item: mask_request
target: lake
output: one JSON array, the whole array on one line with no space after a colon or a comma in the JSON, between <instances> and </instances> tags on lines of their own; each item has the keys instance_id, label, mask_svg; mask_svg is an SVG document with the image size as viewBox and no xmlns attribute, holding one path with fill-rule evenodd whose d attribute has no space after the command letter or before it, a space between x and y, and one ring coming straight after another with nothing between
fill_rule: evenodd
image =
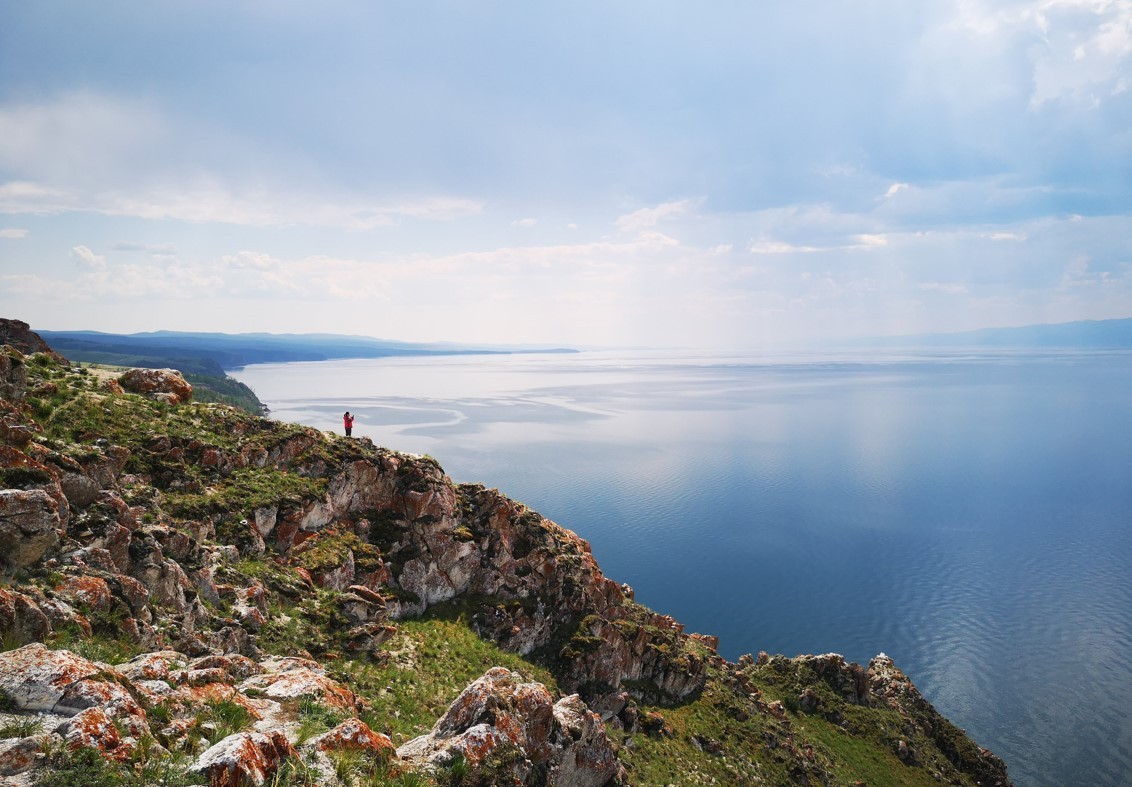
<instances>
[{"instance_id":1,"label":"lake","mask_svg":"<svg viewBox=\"0 0 1132 787\"><path fill-rule=\"evenodd\" d=\"M605 351L567 354L429 357L259 365L233 372L271 408L273 417L338 431L347 408L357 416L354 432L394 449L433 455L455 481L481 481L586 537L606 575L634 586L638 601L680 620L689 630L719 635L721 654L837 652L863 664L880 651L889 654L943 714L1005 759L1018 785L1132 785L1132 352L866 354L757 356Z\"/></svg>"}]
</instances>

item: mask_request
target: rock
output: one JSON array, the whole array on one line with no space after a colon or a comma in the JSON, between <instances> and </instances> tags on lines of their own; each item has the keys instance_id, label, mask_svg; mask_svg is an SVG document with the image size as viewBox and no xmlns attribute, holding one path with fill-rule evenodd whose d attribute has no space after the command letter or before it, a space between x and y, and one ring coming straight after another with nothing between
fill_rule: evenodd
<instances>
[{"instance_id":1,"label":"rock","mask_svg":"<svg viewBox=\"0 0 1132 787\"><path fill-rule=\"evenodd\" d=\"M9 641L23 644L44 640L53 628L48 617L32 597L0 586L0 634Z\"/></svg>"},{"instance_id":2,"label":"rock","mask_svg":"<svg viewBox=\"0 0 1132 787\"><path fill-rule=\"evenodd\" d=\"M326 676L325 671L314 661L298 658L269 659L261 664L263 673L249 677L237 687L242 694L251 691L275 700L310 698L328 707L353 712L358 711L358 698L348 688Z\"/></svg>"},{"instance_id":3,"label":"rock","mask_svg":"<svg viewBox=\"0 0 1132 787\"><path fill-rule=\"evenodd\" d=\"M84 474L71 472L62 474L59 482L63 492L71 506L75 508L84 508L95 502L101 490L99 484L93 479Z\"/></svg>"},{"instance_id":4,"label":"rock","mask_svg":"<svg viewBox=\"0 0 1132 787\"><path fill-rule=\"evenodd\" d=\"M396 749L388 736L374 731L364 722L357 718L347 720L328 732L320 736L314 741L314 745L321 751L356 750L375 754L387 759L396 756Z\"/></svg>"},{"instance_id":5,"label":"rock","mask_svg":"<svg viewBox=\"0 0 1132 787\"><path fill-rule=\"evenodd\" d=\"M597 715L575 694L555 703L543 684L521 682L523 676L501 667L495 667L465 689L427 735L413 739L398 749L398 756L412 764L437 770L461 755L482 782L526 784L538 774L539 783L571 787L599 787L618 775L620 769L612 746ZM518 752L518 756L492 757L506 752Z\"/></svg>"},{"instance_id":6,"label":"rock","mask_svg":"<svg viewBox=\"0 0 1132 787\"><path fill-rule=\"evenodd\" d=\"M76 604L85 605L91 612L98 613L108 612L112 607L113 596L109 585L106 580L96 576L84 575L73 575L65 578L55 589L57 593Z\"/></svg>"},{"instance_id":7,"label":"rock","mask_svg":"<svg viewBox=\"0 0 1132 787\"><path fill-rule=\"evenodd\" d=\"M110 716L98 707L91 707L80 712L61 725L55 732L62 735L69 748L74 749L81 747L93 748L109 758L121 761L128 757L133 747L125 744Z\"/></svg>"},{"instance_id":8,"label":"rock","mask_svg":"<svg viewBox=\"0 0 1132 787\"><path fill-rule=\"evenodd\" d=\"M25 424L18 413L0 415L0 443L18 447L23 447L28 445L39 430L38 426ZM4 396L4 384L0 381L0 401L14 401ZM3 363L2 354L0 354L0 380L3 380Z\"/></svg>"},{"instance_id":9,"label":"rock","mask_svg":"<svg viewBox=\"0 0 1132 787\"><path fill-rule=\"evenodd\" d=\"M0 560L15 568L21 568L34 564L58 543L61 524L58 503L43 489L28 490L0 490Z\"/></svg>"},{"instance_id":10,"label":"rock","mask_svg":"<svg viewBox=\"0 0 1132 787\"><path fill-rule=\"evenodd\" d=\"M126 680L113 673L107 673L101 667L66 650L50 650L40 643L33 643L13 651L0 653L0 688L9 695L21 710L73 716L89 708L99 708L108 715L123 722L133 737L138 738L149 732L145 712L133 697L126 685Z\"/></svg>"},{"instance_id":11,"label":"rock","mask_svg":"<svg viewBox=\"0 0 1132 787\"><path fill-rule=\"evenodd\" d=\"M36 763L38 756L47 751L55 749L64 742L59 734L51 733L42 733L20 739L16 739L0 742L0 776L12 776L23 773L31 769ZM13 780L12 784L19 784Z\"/></svg>"},{"instance_id":12,"label":"rock","mask_svg":"<svg viewBox=\"0 0 1132 787\"><path fill-rule=\"evenodd\" d=\"M114 667L115 671L124 677L134 682L142 680L159 680L168 681L172 672L183 668L187 663L187 657L183 654L173 651L159 651L140 655L129 661Z\"/></svg>"},{"instance_id":13,"label":"rock","mask_svg":"<svg viewBox=\"0 0 1132 787\"><path fill-rule=\"evenodd\" d=\"M53 350L38 334L31 330L28 323L16 319L0 318L0 346L7 345L25 355L37 353L46 353L59 363L69 363L65 358Z\"/></svg>"},{"instance_id":14,"label":"rock","mask_svg":"<svg viewBox=\"0 0 1132 787\"><path fill-rule=\"evenodd\" d=\"M24 355L15 349L0 347L0 399L17 404L22 403L26 396L26 371Z\"/></svg>"},{"instance_id":15,"label":"rock","mask_svg":"<svg viewBox=\"0 0 1132 787\"><path fill-rule=\"evenodd\" d=\"M181 372L173 369L152 369L136 368L128 371L117 379L124 390L174 405L190 401L192 397L192 387L184 378Z\"/></svg>"},{"instance_id":16,"label":"rock","mask_svg":"<svg viewBox=\"0 0 1132 787\"><path fill-rule=\"evenodd\" d=\"M192 766L192 770L208 778L210 787L246 787L250 785L263 785L287 759L298 754L281 731L274 731L269 733L243 732L228 736L204 752Z\"/></svg>"}]
</instances>

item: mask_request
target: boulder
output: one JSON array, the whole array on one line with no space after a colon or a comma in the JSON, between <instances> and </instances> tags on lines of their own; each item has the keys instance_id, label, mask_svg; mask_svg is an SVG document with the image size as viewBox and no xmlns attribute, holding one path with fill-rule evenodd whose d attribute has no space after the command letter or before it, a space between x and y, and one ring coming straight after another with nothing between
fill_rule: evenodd
<instances>
[{"instance_id":1,"label":"boulder","mask_svg":"<svg viewBox=\"0 0 1132 787\"><path fill-rule=\"evenodd\" d=\"M599 717L575 694L555 702L543 684L523 682L522 675L497 666L465 689L427 735L413 739L399 748L397 754L411 764L437 771L461 756L482 782L525 784L553 784L562 787L601 787L619 774L620 766Z\"/></svg>"},{"instance_id":2,"label":"boulder","mask_svg":"<svg viewBox=\"0 0 1132 787\"><path fill-rule=\"evenodd\" d=\"M57 728L56 732L62 735L68 746L72 750L82 747L95 749L105 757L117 760L123 760L132 752L132 747L123 740L112 718L100 708L92 707L84 710L69 719Z\"/></svg>"},{"instance_id":3,"label":"boulder","mask_svg":"<svg viewBox=\"0 0 1132 787\"><path fill-rule=\"evenodd\" d=\"M109 585L105 579L95 576L77 574L66 577L55 589L57 593L73 603L84 605L93 613L102 613L110 611L114 599Z\"/></svg>"},{"instance_id":4,"label":"boulder","mask_svg":"<svg viewBox=\"0 0 1132 787\"><path fill-rule=\"evenodd\" d=\"M52 629L49 618L33 598L23 594L0 586L0 634L7 640L24 644L45 639Z\"/></svg>"},{"instance_id":5,"label":"boulder","mask_svg":"<svg viewBox=\"0 0 1132 787\"><path fill-rule=\"evenodd\" d=\"M40 643L32 643L16 650L0 653L0 688L10 696L17 707L23 711L52 713L71 717L89 708L99 708L111 717L122 721L132 736L139 738L148 731L145 712L133 697L128 688L128 681L116 674L107 672L97 665L66 650L50 650Z\"/></svg>"},{"instance_id":6,"label":"boulder","mask_svg":"<svg viewBox=\"0 0 1132 787\"><path fill-rule=\"evenodd\" d=\"M375 754L384 759L388 759L396 756L396 750L391 740L387 735L373 731L364 721L354 718L346 721L319 737L313 744L321 751L355 750Z\"/></svg>"},{"instance_id":7,"label":"boulder","mask_svg":"<svg viewBox=\"0 0 1132 787\"><path fill-rule=\"evenodd\" d=\"M325 706L354 713L359 709L359 701L351 690L328 677L318 663L307 659L288 657L268 660L260 664L264 672L249 677L237 687L241 693L251 692L277 701L310 698Z\"/></svg>"},{"instance_id":8,"label":"boulder","mask_svg":"<svg viewBox=\"0 0 1132 787\"><path fill-rule=\"evenodd\" d=\"M36 562L58 543L61 524L58 502L47 492L41 489L25 490L10 490L0 490L0 560L15 568L30 566Z\"/></svg>"},{"instance_id":9,"label":"boulder","mask_svg":"<svg viewBox=\"0 0 1132 787\"><path fill-rule=\"evenodd\" d=\"M26 369L23 355L17 351L10 349L0 349L0 400L5 400L12 403L22 403L26 395Z\"/></svg>"},{"instance_id":10,"label":"boulder","mask_svg":"<svg viewBox=\"0 0 1132 787\"><path fill-rule=\"evenodd\" d=\"M184 378L181 372L173 369L152 369L137 368L127 371L117 380L125 391L140 394L152 399L174 405L189 401L192 397L192 387Z\"/></svg>"},{"instance_id":11,"label":"boulder","mask_svg":"<svg viewBox=\"0 0 1132 787\"><path fill-rule=\"evenodd\" d=\"M262 785L279 770L280 766L289 758L297 754L282 731L274 731L269 733L251 732L241 732L226 737L204 752L192 766L192 770L208 778L210 787L246 787L250 785Z\"/></svg>"},{"instance_id":12,"label":"boulder","mask_svg":"<svg viewBox=\"0 0 1132 787\"><path fill-rule=\"evenodd\" d=\"M63 739L56 733L41 733L32 736L0 742L0 776L14 776L30 770L37 762L44 752L57 749L63 743ZM22 783L14 780L9 782L14 786ZM10 784L5 781L0 781L0 784Z\"/></svg>"}]
</instances>

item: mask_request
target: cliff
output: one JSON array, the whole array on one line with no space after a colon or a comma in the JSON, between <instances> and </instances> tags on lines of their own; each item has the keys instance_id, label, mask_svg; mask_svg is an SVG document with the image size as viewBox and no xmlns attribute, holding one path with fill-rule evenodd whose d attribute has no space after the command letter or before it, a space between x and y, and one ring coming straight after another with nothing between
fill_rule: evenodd
<instances>
[{"instance_id":1,"label":"cliff","mask_svg":"<svg viewBox=\"0 0 1132 787\"><path fill-rule=\"evenodd\" d=\"M238 785L517 784L1010 784L1003 763L938 714L886 656L863 667L836 656L746 656L733 664L718 656L714 637L686 633L678 622L635 603L631 589L604 576L583 539L493 489L450 481L435 460L254 416L228 406L196 402L181 375L166 369L102 379L33 343L0 351L0 694L0 784L187 784Z\"/></svg>"}]
</instances>

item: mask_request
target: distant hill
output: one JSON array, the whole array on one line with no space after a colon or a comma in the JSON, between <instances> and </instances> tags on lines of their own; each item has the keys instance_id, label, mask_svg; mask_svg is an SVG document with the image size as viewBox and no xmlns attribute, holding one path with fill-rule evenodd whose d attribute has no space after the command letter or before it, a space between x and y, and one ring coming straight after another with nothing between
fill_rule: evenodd
<instances>
[{"instance_id":1,"label":"distant hill","mask_svg":"<svg viewBox=\"0 0 1132 787\"><path fill-rule=\"evenodd\" d=\"M228 370L256 363L330 360L329 359L529 352L576 352L572 349L493 346L479 347L446 343L411 343L382 340L360 336L324 334L210 333L161 331L123 335L90 331L60 331L38 330L38 334L55 349L74 360L135 366L167 366L183 372L216 376Z\"/></svg>"},{"instance_id":2,"label":"distant hill","mask_svg":"<svg viewBox=\"0 0 1132 787\"><path fill-rule=\"evenodd\" d=\"M1092 321L1082 321L1003 328L992 328L966 332L868 338L850 341L853 346L904 347L977 347L1000 348L1132 349L1132 318Z\"/></svg>"}]
</instances>

